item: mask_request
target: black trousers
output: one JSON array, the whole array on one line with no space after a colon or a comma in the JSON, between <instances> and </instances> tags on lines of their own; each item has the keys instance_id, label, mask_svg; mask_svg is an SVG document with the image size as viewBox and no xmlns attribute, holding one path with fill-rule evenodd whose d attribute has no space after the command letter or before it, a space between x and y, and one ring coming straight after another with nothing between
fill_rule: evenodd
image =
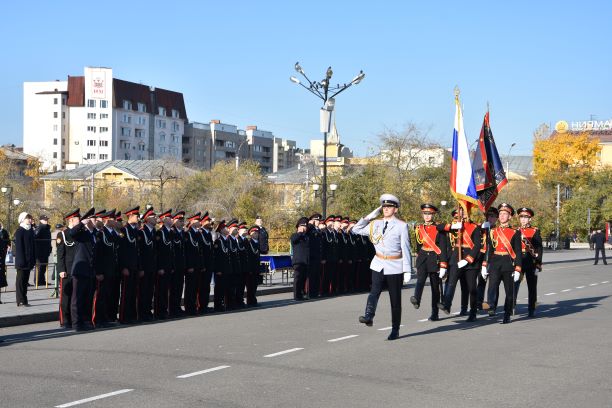
<instances>
[{"instance_id":1,"label":"black trousers","mask_svg":"<svg viewBox=\"0 0 612 408\"><path fill-rule=\"evenodd\" d=\"M392 322L392 326L393 330L399 330L401 322L401 314L402 310L401 301L401 290L403 283L403 274L384 275L384 270L378 272L373 270L371 271L372 279L372 286L367 301L365 313L365 317L369 319L373 319L375 315L377 304L385 283L387 284L391 306Z\"/></svg>"},{"instance_id":2,"label":"black trousers","mask_svg":"<svg viewBox=\"0 0 612 408\"><path fill-rule=\"evenodd\" d=\"M333 283L335 279L336 270L339 265L335 262L328 261L322 265L321 272L321 289L320 294L323 296L328 296L332 294L334 287Z\"/></svg>"},{"instance_id":3,"label":"black trousers","mask_svg":"<svg viewBox=\"0 0 612 408\"><path fill-rule=\"evenodd\" d=\"M27 290L30 273L31 269L17 269L16 280L15 287L16 285L16 300L17 304L28 304L27 294Z\"/></svg>"},{"instance_id":4,"label":"black trousers","mask_svg":"<svg viewBox=\"0 0 612 408\"><path fill-rule=\"evenodd\" d=\"M528 310L531 311L535 310L537 298L537 283L538 277L535 272L536 272L535 267L531 264L526 264L523 260L523 266L522 270L524 274L524 277L527 283L528 291ZM514 282L514 304L517 304L517 301L521 280Z\"/></svg>"},{"instance_id":5,"label":"black trousers","mask_svg":"<svg viewBox=\"0 0 612 408\"><path fill-rule=\"evenodd\" d=\"M105 280L108 279L109 295L107 307L107 316L109 321L116 322L119 309L119 305L121 285L120 272L116 271L113 275L106 277Z\"/></svg>"},{"instance_id":6,"label":"black trousers","mask_svg":"<svg viewBox=\"0 0 612 408\"><path fill-rule=\"evenodd\" d=\"M181 314L182 310L181 307L181 303L183 294L184 282L184 271L176 269L170 274L170 281L169 304L169 311L170 315L175 316Z\"/></svg>"},{"instance_id":7,"label":"black trousers","mask_svg":"<svg viewBox=\"0 0 612 408\"><path fill-rule=\"evenodd\" d=\"M105 278L101 281L95 279L94 282L95 288L95 292L93 300L93 309L92 324L97 325L104 324L108 322L107 310L109 302L110 292L110 281Z\"/></svg>"},{"instance_id":8,"label":"black trousers","mask_svg":"<svg viewBox=\"0 0 612 408\"><path fill-rule=\"evenodd\" d=\"M257 305L257 300L256 295L257 291L257 287L259 283L259 270L255 270L250 272L247 276L246 285L246 293L247 305Z\"/></svg>"},{"instance_id":9,"label":"black trousers","mask_svg":"<svg viewBox=\"0 0 612 408\"><path fill-rule=\"evenodd\" d=\"M319 296L320 284L321 265L320 260L314 259L308 266L308 293L311 298L315 298Z\"/></svg>"},{"instance_id":10,"label":"black trousers","mask_svg":"<svg viewBox=\"0 0 612 408\"><path fill-rule=\"evenodd\" d=\"M208 306L211 290L212 270L208 268L200 272L199 286L198 289L197 302L198 312L204 312Z\"/></svg>"},{"instance_id":11,"label":"black trousers","mask_svg":"<svg viewBox=\"0 0 612 408\"><path fill-rule=\"evenodd\" d=\"M293 276L293 294L294 300L303 300L303 290L306 278L307 277L308 265L299 263L301 264L294 264L293 267L294 271Z\"/></svg>"},{"instance_id":12,"label":"black trousers","mask_svg":"<svg viewBox=\"0 0 612 408\"><path fill-rule=\"evenodd\" d=\"M92 298L91 296L94 278L88 277L80 277L72 276L72 287L73 291L71 301L71 313L72 325L76 328L81 328L85 326L85 324L91 322L92 306Z\"/></svg>"},{"instance_id":13,"label":"black trousers","mask_svg":"<svg viewBox=\"0 0 612 408\"><path fill-rule=\"evenodd\" d=\"M226 299L228 292L226 286L225 277L221 274L214 274L214 307L216 311L220 311L224 309L226 304Z\"/></svg>"},{"instance_id":14,"label":"black trousers","mask_svg":"<svg viewBox=\"0 0 612 408\"><path fill-rule=\"evenodd\" d=\"M479 309L482 308L482 304L484 301L484 297L486 289L487 280L483 278L481 274L479 272L477 275L477 293L478 297L477 302L477 306Z\"/></svg>"},{"instance_id":15,"label":"black trousers","mask_svg":"<svg viewBox=\"0 0 612 408\"><path fill-rule=\"evenodd\" d=\"M151 312L152 308L153 290L154 276L156 273L156 271L150 270L144 270L144 276L139 278L138 285L138 316L139 320L151 318L152 314Z\"/></svg>"},{"instance_id":16,"label":"black trousers","mask_svg":"<svg viewBox=\"0 0 612 408\"><path fill-rule=\"evenodd\" d=\"M422 295L427 279L429 279L432 295L431 302L432 310L432 314L438 316L438 310L437 303L441 301L441 280L438 272L428 267L427 263L424 263L417 267L417 280L415 286L414 295L420 305L421 301Z\"/></svg>"},{"instance_id":17,"label":"black trousers","mask_svg":"<svg viewBox=\"0 0 612 408\"><path fill-rule=\"evenodd\" d=\"M488 300L491 308L495 310L498 304L499 288L501 282L503 281L505 292L505 296L504 311L507 316L512 314L514 294L513 296L514 287L513 276L514 268L512 260L509 255L498 255L491 258L489 264L489 281Z\"/></svg>"},{"instance_id":18,"label":"black trousers","mask_svg":"<svg viewBox=\"0 0 612 408\"><path fill-rule=\"evenodd\" d=\"M198 279L198 272L194 270L195 271L189 272L185 271L185 284L184 303L185 311L189 314L193 314L197 313L196 303L197 299Z\"/></svg>"},{"instance_id":19,"label":"black trousers","mask_svg":"<svg viewBox=\"0 0 612 408\"><path fill-rule=\"evenodd\" d=\"M37 270L35 285L41 286L46 285L47 279L46 280L46 275L48 267L48 259L45 260L43 259L39 260L37 260L36 265L36 272Z\"/></svg>"},{"instance_id":20,"label":"black trousers","mask_svg":"<svg viewBox=\"0 0 612 408\"><path fill-rule=\"evenodd\" d=\"M130 269L128 276L121 275L121 282L119 306L119 321L122 323L134 323L137 319L137 297L139 277L138 276L138 271Z\"/></svg>"},{"instance_id":21,"label":"black trousers","mask_svg":"<svg viewBox=\"0 0 612 408\"><path fill-rule=\"evenodd\" d=\"M594 264L598 264L599 258L599 253L601 250L601 254L603 262L603 263L607 265L607 263L605 251L605 247L601 247L603 248L596 248L595 251L595 257Z\"/></svg>"},{"instance_id":22,"label":"black trousers","mask_svg":"<svg viewBox=\"0 0 612 408\"><path fill-rule=\"evenodd\" d=\"M60 325L71 325L71 308L72 286L72 278L68 276L64 278L60 278L59 287L60 296L59 307L59 315Z\"/></svg>"},{"instance_id":23,"label":"black trousers","mask_svg":"<svg viewBox=\"0 0 612 408\"><path fill-rule=\"evenodd\" d=\"M461 286L462 296L461 308L465 311L467 309L469 301L470 311L476 311L477 295L477 277L479 270L474 268L467 269L467 266L463 268L459 269L456 264L451 263L448 273L449 273L444 293L444 305L449 309L451 308L457 283L459 281Z\"/></svg>"},{"instance_id":24,"label":"black trousers","mask_svg":"<svg viewBox=\"0 0 612 408\"><path fill-rule=\"evenodd\" d=\"M166 318L168 315L168 302L169 292L170 270L164 270L164 275L159 275L156 271L154 277L154 306L153 304L154 316L157 318Z\"/></svg>"}]
</instances>

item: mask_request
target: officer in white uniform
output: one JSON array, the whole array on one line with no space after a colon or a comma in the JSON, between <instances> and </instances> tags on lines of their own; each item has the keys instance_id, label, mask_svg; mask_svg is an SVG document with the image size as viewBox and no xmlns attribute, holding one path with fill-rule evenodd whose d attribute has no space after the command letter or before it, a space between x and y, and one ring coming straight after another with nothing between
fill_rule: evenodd
<instances>
[{"instance_id":1,"label":"officer in white uniform","mask_svg":"<svg viewBox=\"0 0 612 408\"><path fill-rule=\"evenodd\" d=\"M392 315L392 330L387 340L394 340L398 338L401 319L401 290L405 273L407 282L410 278L412 267L409 236L407 224L395 217L400 204L399 199L392 194L383 194L380 198L381 206L365 217L360 219L353 228L352 233L368 236L375 247L376 253L370 264L372 275L372 284L365 311L365 315L359 317L359 322L372 326L379 297L385 280L387 282L390 299ZM375 219L382 209L383 219Z\"/></svg>"}]
</instances>

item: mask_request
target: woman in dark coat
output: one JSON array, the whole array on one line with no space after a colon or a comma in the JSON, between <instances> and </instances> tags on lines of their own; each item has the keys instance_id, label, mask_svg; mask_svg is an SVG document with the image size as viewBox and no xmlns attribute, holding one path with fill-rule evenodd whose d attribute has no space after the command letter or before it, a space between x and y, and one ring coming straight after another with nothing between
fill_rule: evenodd
<instances>
[{"instance_id":1,"label":"woman in dark coat","mask_svg":"<svg viewBox=\"0 0 612 408\"><path fill-rule=\"evenodd\" d=\"M296 226L297 232L290 237L292 252L292 264L294 271L294 281L293 288L294 300L304 300L303 289L307 274L309 262L309 237L307 233L308 219L309 218L301 217Z\"/></svg>"},{"instance_id":2,"label":"woman in dark coat","mask_svg":"<svg viewBox=\"0 0 612 408\"><path fill-rule=\"evenodd\" d=\"M14 253L15 259L15 267L17 271L16 280L16 298L17 306L29 306L27 296L27 287L30 273L36 263L34 231L32 228L32 216L26 212L22 212L18 217L19 227L15 233Z\"/></svg>"}]
</instances>

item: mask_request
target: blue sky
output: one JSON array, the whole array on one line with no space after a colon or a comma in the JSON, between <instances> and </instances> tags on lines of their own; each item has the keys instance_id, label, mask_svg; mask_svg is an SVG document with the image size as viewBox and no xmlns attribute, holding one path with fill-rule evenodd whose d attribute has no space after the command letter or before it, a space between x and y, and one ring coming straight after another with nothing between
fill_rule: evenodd
<instances>
[{"instance_id":1,"label":"blue sky","mask_svg":"<svg viewBox=\"0 0 612 408\"><path fill-rule=\"evenodd\" d=\"M511 143L518 142L511 154L531 154L532 132L542 122L554 124L558 120L588 120L593 114L598 121L612 118L612 52L612 1L583 1L578 2L542 1L483 2L343 1L274 2L236 1L110 1L104 2L50 1L10 2L3 6L3 22L0 28L3 62L0 66L0 120L5 131L0 134L0 143L22 144L22 82L64 79L69 75L82 75L84 66L112 66L115 77L184 93L189 120L204 122L216 119L242 127L253 125L298 142L298 146L307 147L309 139L318 138L320 100L289 81L295 61L299 61L311 78L321 79L328 65L333 66L334 82L347 82L363 68L366 79L337 98L337 126L343 142L363 156L384 128L400 129L411 121L429 130L429 136L447 146L451 144L454 111L452 90L457 84L461 88L467 136L471 139L477 138L488 101L491 108L491 124L501 155L506 154Z\"/></svg>"}]
</instances>

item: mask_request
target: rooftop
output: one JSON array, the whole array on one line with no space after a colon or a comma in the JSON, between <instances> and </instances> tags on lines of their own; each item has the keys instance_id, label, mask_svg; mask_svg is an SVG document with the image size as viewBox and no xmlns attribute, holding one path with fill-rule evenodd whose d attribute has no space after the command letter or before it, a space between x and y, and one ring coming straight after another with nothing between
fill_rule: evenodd
<instances>
[{"instance_id":1,"label":"rooftop","mask_svg":"<svg viewBox=\"0 0 612 408\"><path fill-rule=\"evenodd\" d=\"M97 174L112 167L125 172L131 174L136 178L142 180L150 180L159 178L160 171L163 169L171 175L178 177L187 176L195 173L195 170L190 169L177 162L162 160L113 160L95 164L81 165L75 169L59 171L42 177L43 180L83 180L91 177L92 172Z\"/></svg>"}]
</instances>

